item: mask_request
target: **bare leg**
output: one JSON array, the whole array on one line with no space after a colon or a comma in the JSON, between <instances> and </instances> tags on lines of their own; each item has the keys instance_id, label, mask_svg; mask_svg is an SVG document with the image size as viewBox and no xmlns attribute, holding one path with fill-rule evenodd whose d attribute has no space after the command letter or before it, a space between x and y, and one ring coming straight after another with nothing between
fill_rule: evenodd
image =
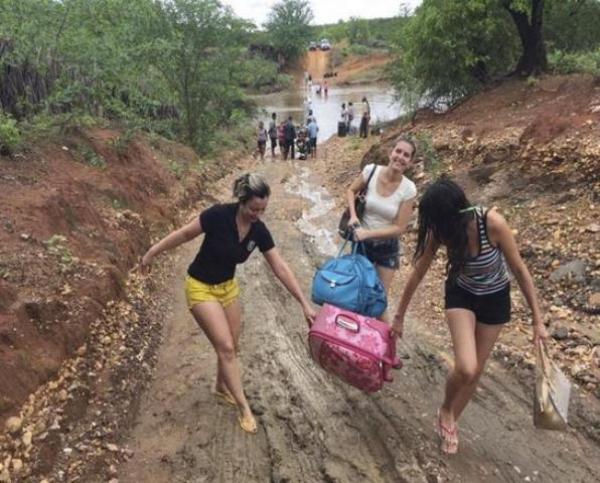
<instances>
[{"instance_id":1,"label":"bare leg","mask_svg":"<svg viewBox=\"0 0 600 483\"><path fill-rule=\"evenodd\" d=\"M256 424L242 387L239 365L236 353L234 339L229 326L225 312L220 303L216 302L204 302L193 306L192 312L196 320L207 336L216 351L225 384L230 391L238 406L242 420L246 422L248 426L253 424L255 429Z\"/></svg>"},{"instance_id":2,"label":"bare leg","mask_svg":"<svg viewBox=\"0 0 600 483\"><path fill-rule=\"evenodd\" d=\"M487 360L496 341L503 327L503 324L494 325L484 324L477 322L475 330L475 337L477 356L477 377L473 384L463 390L455 400L452 409L455 419L458 420L464 409L472 397L474 393L481 375L484 371Z\"/></svg>"},{"instance_id":3,"label":"bare leg","mask_svg":"<svg viewBox=\"0 0 600 483\"><path fill-rule=\"evenodd\" d=\"M477 364L475 334L475 317L473 312L465 309L448 309L446 313L447 322L450 330L454 354L454 366L447 376L444 401L439 411L438 432L442 441L441 450L448 453L456 453L458 446L458 440L456 432L456 416L453 411L456 402L462 392L469 389L477 380Z\"/></svg>"},{"instance_id":4,"label":"bare leg","mask_svg":"<svg viewBox=\"0 0 600 483\"><path fill-rule=\"evenodd\" d=\"M395 274L396 274L396 270L385 267L379 266L381 265L376 264L376 269L384 287L386 295L389 299L389 294L391 285ZM389 322L388 311L387 313L387 309L380 318L382 321Z\"/></svg>"},{"instance_id":5,"label":"bare leg","mask_svg":"<svg viewBox=\"0 0 600 483\"><path fill-rule=\"evenodd\" d=\"M242 329L241 310L239 299L238 299L223 309L224 310L227 321L233 340L236 356L239 352L239 341ZM218 365L216 385L215 387L217 391L224 393L230 392L225 383L223 376L222 364L218 358Z\"/></svg>"}]
</instances>

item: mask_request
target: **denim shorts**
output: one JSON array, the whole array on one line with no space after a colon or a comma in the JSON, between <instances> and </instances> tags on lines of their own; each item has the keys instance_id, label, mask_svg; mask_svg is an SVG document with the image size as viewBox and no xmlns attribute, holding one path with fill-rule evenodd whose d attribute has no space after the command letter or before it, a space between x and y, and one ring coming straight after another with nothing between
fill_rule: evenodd
<instances>
[{"instance_id":1,"label":"denim shorts","mask_svg":"<svg viewBox=\"0 0 600 483\"><path fill-rule=\"evenodd\" d=\"M363 242L365 250L365 255L373 264L381 266L385 268L396 270L399 268L400 250L400 244L398 238L390 238L388 239L370 239Z\"/></svg>"}]
</instances>

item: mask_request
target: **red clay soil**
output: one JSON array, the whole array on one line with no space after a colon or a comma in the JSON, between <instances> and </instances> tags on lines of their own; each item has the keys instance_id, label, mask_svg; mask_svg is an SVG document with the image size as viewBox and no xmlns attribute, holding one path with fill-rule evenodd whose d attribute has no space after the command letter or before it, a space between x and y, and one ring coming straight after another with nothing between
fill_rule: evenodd
<instances>
[{"instance_id":1,"label":"red clay soil","mask_svg":"<svg viewBox=\"0 0 600 483\"><path fill-rule=\"evenodd\" d=\"M203 182L217 177L234 163L224 160L220 165L200 166L198 156L190 149L163 140L150 142L141 136L127 139L120 132L106 129L95 129L70 135L59 144L48 142L38 144L23 154L0 158L0 339L0 424L17 409L36 388L56 375L61 363L85 343L90 324L101 316L106 302L123 298L125 276L154 236L171 227L181 209L201 197Z\"/></svg>"}]
</instances>

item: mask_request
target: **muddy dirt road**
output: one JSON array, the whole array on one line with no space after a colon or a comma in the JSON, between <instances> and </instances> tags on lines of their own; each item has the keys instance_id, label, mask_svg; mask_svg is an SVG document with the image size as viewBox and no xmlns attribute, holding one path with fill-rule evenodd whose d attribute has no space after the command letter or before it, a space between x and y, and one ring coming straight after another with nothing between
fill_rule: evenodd
<instances>
[{"instance_id":1,"label":"muddy dirt road","mask_svg":"<svg viewBox=\"0 0 600 483\"><path fill-rule=\"evenodd\" d=\"M600 447L580 432L555 433L536 431L531 422L531 393L513 374L491 361L477 394L462 420L460 453L453 458L440 455L433 432L434 415L441 398L447 357L431 333L436 329L421 318L411 320L401 350L405 357L403 369L395 372L395 382L376 395L366 395L329 377L309 358L306 340L307 328L297 304L272 275L259 253L254 255L236 274L241 284L245 327L241 342L241 358L245 388L260 425L258 434L252 437L239 430L234 409L218 403L211 392L215 373L215 354L184 306L183 282L168 288L173 297L173 309L164 315L164 337L153 381L142 401L137 422L127 443L135 455L118 470L119 482L303 482L538 481L596 481L600 472ZM301 223L295 223L312 205L309 200L292 192L301 179L318 190L321 181L298 164L267 161L258 169L269 179L274 193L265 218L280 250L308 292L314 270L332 244L317 246L307 233L312 229L322 241L324 233L313 230L333 228L337 217L335 210ZM197 247L197 242L181 248L174 258L173 271L183 274ZM228 201L232 177L216 185L213 195L219 200ZM428 300L415 300L415 306L426 305Z\"/></svg>"}]
</instances>

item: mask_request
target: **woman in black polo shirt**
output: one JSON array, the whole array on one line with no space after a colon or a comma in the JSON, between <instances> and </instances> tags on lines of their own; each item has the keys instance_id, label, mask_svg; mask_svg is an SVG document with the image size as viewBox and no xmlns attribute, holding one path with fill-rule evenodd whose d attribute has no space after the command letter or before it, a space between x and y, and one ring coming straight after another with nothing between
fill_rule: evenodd
<instances>
[{"instance_id":1,"label":"woman in black polo shirt","mask_svg":"<svg viewBox=\"0 0 600 483\"><path fill-rule=\"evenodd\" d=\"M302 292L294 274L280 255L266 226L260 219L268 204L270 188L263 178L255 174L246 174L235 181L233 193L239 202L227 204L217 204L203 211L197 219L170 234L149 249L142 259L141 268L146 272L154 257L162 252L176 247L205 232L205 237L198 253L188 269L185 288L188 307L214 347L218 358L218 365L215 395L238 408L240 412L239 420L242 430L256 434L257 425L243 391L237 355L237 348L242 326L238 284L234 277L236 265L245 261L257 246L277 277L302 306L305 317L309 324L314 320L315 312Z\"/></svg>"}]
</instances>

